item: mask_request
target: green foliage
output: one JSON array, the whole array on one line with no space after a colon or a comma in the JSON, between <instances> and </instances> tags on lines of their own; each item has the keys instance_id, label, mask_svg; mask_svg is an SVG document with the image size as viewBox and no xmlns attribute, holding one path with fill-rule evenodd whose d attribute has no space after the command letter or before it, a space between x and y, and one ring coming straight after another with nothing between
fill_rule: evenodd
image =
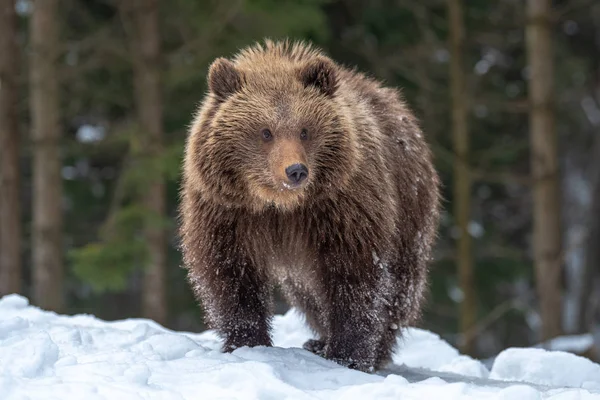
<instances>
[{"instance_id":1,"label":"green foliage","mask_svg":"<svg viewBox=\"0 0 600 400\"><path fill-rule=\"evenodd\" d=\"M148 217L147 213L136 205L122 208L107 223L102 229L101 240L71 251L70 256L73 266L73 271L78 278L87 283L96 291L120 291L126 288L128 275L137 268L141 268L147 260L147 249L146 244L139 232Z\"/></svg>"},{"instance_id":2,"label":"green foliage","mask_svg":"<svg viewBox=\"0 0 600 400\"><path fill-rule=\"evenodd\" d=\"M178 181L181 173L182 162L183 158L183 154L184 148L181 143L175 143L165 148L163 153L158 160L158 162L162 167L162 172L165 177L168 181L174 182Z\"/></svg>"},{"instance_id":3,"label":"green foliage","mask_svg":"<svg viewBox=\"0 0 600 400\"><path fill-rule=\"evenodd\" d=\"M294 39L301 39L308 38L321 43L326 37L327 33L326 29L327 25L326 16L320 7L330 1L324 0L303 0L299 1L289 0L280 1L276 0L247 0L246 9L248 13L247 20L257 22L248 26L250 36L258 40L265 36L277 39L288 37Z\"/></svg>"},{"instance_id":4,"label":"green foliage","mask_svg":"<svg viewBox=\"0 0 600 400\"><path fill-rule=\"evenodd\" d=\"M101 242L89 244L83 247L71 251L70 255L73 263L73 271L78 278L92 286L92 289L98 292L109 291L121 291L127 288L128 276L147 252L142 241L129 239L121 242L113 240L105 243Z\"/></svg>"},{"instance_id":5,"label":"green foliage","mask_svg":"<svg viewBox=\"0 0 600 400\"><path fill-rule=\"evenodd\" d=\"M186 129L190 122L193 109L203 96L208 63L218 55L229 55L240 47L267 36L275 38L308 38L323 42L327 36L327 18L322 8L328 0L284 1L254 0L215 2L201 2L186 0L179 0L164 10L165 16L162 22L166 69L164 74L165 100L164 114L168 140L162 152L154 156L140 152L143 134L135 124L125 120L110 134L111 149L122 148L119 175L113 185L105 216L95 240L71 251L71 260L75 277L89 283L95 291L122 291L127 287L128 278L135 269L143 268L147 255L147 249L140 235L143 226L158 226L168 229L173 228L173 221L164 216L152 215L140 205L146 188L159 177L167 179L167 185L172 186L179 180ZM74 96L86 102L71 108L74 115L86 108L109 110L111 118L132 114L132 77L128 60L117 57L124 49L110 52L113 61L86 69L80 74L81 84L68 87ZM76 25L81 29L92 29L94 37L102 26L107 30L101 34L108 36L122 36L122 32L113 25L115 15L102 6L99 15L93 8L81 10L90 25ZM97 49L91 48L79 56L93 58ZM108 43L101 42L109 50Z\"/></svg>"},{"instance_id":6,"label":"green foliage","mask_svg":"<svg viewBox=\"0 0 600 400\"><path fill-rule=\"evenodd\" d=\"M131 156L122 171L117 189L120 194L115 194L113 200L114 207L99 232L100 240L82 247L71 252L74 272L77 277L90 284L95 291L119 291L125 288L129 274L137 268L143 268L147 260L148 249L141 233L143 226L166 229L171 227L172 223L166 216L156 214L144 208L139 201L145 196L145 189L158 177L174 180L178 178L182 149L180 144L171 146L157 157Z\"/></svg>"},{"instance_id":7,"label":"green foliage","mask_svg":"<svg viewBox=\"0 0 600 400\"><path fill-rule=\"evenodd\" d=\"M448 82L446 3L408 0L178 0L160 2L163 79L164 149L156 156L140 152L142 133L136 124L131 61L124 30L114 2L65 0L63 29L62 114L66 129L64 165L78 170L76 178L65 180L67 216L65 228L71 248L69 260L75 277L74 288L83 281L95 290L74 300L81 309L92 303L100 315L104 296L117 296L133 291L132 277L147 264L148 249L141 234L144 226L159 226L168 230L176 242L174 230L184 141L195 110L205 93L208 64L217 56L231 57L239 48L266 37L312 40L340 62L355 66L392 86L400 86L409 105L416 112L435 153L438 170L444 182L445 214L437 245L437 257L431 268L429 313L425 321L437 331L456 332L456 303L449 294L457 285L453 232L452 203L453 157ZM531 221L527 187L510 177L528 175L529 157L522 2L473 0L465 3L467 35L465 54L470 112L471 152L470 161L474 171L472 219L485 229L474 243L479 314L483 316L514 293L507 289L519 282L532 282L528 232ZM592 18L583 11L570 16L582 33L571 37L556 29L558 121L572 151L575 136L583 148L590 144L590 124L582 110L581 99L592 94L597 59L589 55L595 47ZM141 205L146 188L159 177L165 178L169 209L166 216L153 215ZM182 268L170 268L169 284L176 289L170 295L171 304L191 314L197 309L185 283ZM103 125L107 137L96 143L81 143L74 139L77 127L84 123ZM504 328L508 339L523 317L516 311ZM174 266L181 263L175 244L170 245L169 263Z\"/></svg>"}]
</instances>

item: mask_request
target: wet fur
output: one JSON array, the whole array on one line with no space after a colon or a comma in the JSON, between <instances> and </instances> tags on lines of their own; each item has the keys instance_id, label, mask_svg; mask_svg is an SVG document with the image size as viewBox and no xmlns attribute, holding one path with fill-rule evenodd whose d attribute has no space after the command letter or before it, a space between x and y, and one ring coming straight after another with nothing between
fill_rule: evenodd
<instances>
[{"instance_id":1,"label":"wet fur","mask_svg":"<svg viewBox=\"0 0 600 400\"><path fill-rule=\"evenodd\" d=\"M347 366L366 371L383 367L390 359L399 329L417 321L426 284L427 266L439 216L439 180L431 161L431 154L414 117L397 91L380 85L377 81L342 67L311 46L300 43L266 42L243 50L231 60L217 59L209 72L209 91L193 122L187 142L182 189L181 231L184 260L193 289L205 308L207 322L223 336L225 352L241 346L271 345L272 286L280 284L289 302L303 312L318 338L307 343L305 348ZM285 146L269 147L259 143L258 132L267 125L278 138L304 154L310 171L308 184L301 190L280 190L274 165L290 155ZM312 135L306 143L297 140L295 134L307 126Z\"/></svg>"}]
</instances>

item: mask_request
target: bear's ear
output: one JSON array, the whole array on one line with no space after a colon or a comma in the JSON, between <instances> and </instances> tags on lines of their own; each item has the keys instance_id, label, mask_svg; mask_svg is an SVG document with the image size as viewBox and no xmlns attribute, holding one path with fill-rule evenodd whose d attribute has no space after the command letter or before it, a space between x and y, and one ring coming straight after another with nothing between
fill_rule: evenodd
<instances>
[{"instance_id":1,"label":"bear's ear","mask_svg":"<svg viewBox=\"0 0 600 400\"><path fill-rule=\"evenodd\" d=\"M337 89L336 67L332 61L324 58L319 58L310 62L300 70L300 79L304 86L308 87L312 86L317 88L324 94L332 97Z\"/></svg>"},{"instance_id":2,"label":"bear's ear","mask_svg":"<svg viewBox=\"0 0 600 400\"><path fill-rule=\"evenodd\" d=\"M211 65L209 69L208 80L208 84L210 92L216 95L220 100L224 100L231 95L241 89L242 85L242 77L239 71L237 71L233 63L225 58L217 58Z\"/></svg>"}]
</instances>

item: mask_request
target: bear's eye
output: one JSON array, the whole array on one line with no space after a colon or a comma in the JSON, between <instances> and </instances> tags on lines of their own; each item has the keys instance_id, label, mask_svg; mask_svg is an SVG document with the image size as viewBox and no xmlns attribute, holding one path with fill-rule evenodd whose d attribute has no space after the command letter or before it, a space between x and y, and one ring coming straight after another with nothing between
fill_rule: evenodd
<instances>
[{"instance_id":1,"label":"bear's eye","mask_svg":"<svg viewBox=\"0 0 600 400\"><path fill-rule=\"evenodd\" d=\"M306 140L308 139L308 135L307 128L306 130L305 128L301 130L300 137L301 140Z\"/></svg>"},{"instance_id":2,"label":"bear's eye","mask_svg":"<svg viewBox=\"0 0 600 400\"><path fill-rule=\"evenodd\" d=\"M272 134L270 130L265 128L266 129L262 129L261 133L264 140L267 141L271 140L272 138Z\"/></svg>"}]
</instances>

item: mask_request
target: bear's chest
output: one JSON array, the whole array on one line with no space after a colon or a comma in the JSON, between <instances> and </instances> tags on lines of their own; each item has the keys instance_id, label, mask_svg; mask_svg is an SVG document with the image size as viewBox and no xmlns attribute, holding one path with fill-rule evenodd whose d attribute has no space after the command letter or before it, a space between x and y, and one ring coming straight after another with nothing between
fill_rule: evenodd
<instances>
[{"instance_id":1,"label":"bear's chest","mask_svg":"<svg viewBox=\"0 0 600 400\"><path fill-rule=\"evenodd\" d=\"M295 213L274 213L245 216L238 226L238 238L244 238L245 243L244 247L252 253L254 260L258 265L268 269L270 273L280 274L286 271L308 268L314 263L316 257L318 244L316 240L315 232L318 228L310 217L301 212Z\"/></svg>"}]
</instances>

